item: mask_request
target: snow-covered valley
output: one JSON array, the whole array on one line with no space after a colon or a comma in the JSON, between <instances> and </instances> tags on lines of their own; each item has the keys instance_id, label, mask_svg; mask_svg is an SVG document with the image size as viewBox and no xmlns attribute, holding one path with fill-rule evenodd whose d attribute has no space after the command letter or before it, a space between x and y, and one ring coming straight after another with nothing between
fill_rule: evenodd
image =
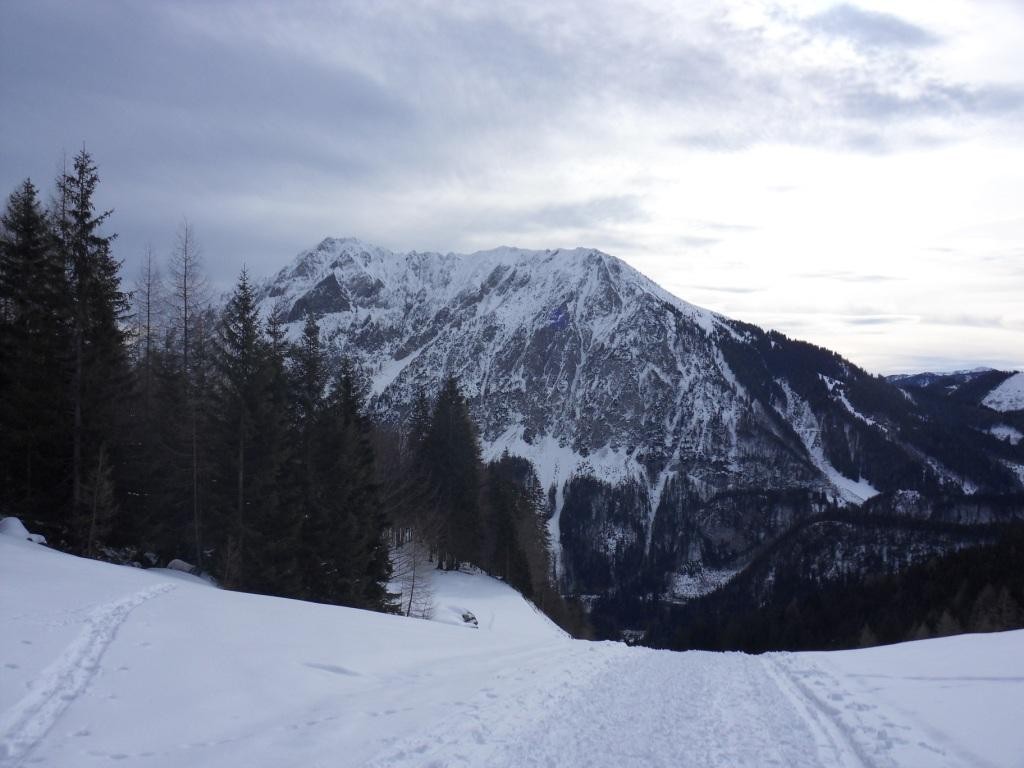
<instances>
[{"instance_id":1,"label":"snow-covered valley","mask_svg":"<svg viewBox=\"0 0 1024 768\"><path fill-rule=\"evenodd\" d=\"M1019 727L1024 704L1024 631L955 637L852 652L763 655L678 653L571 640L510 588L483 575L445 574L434 580L435 622L225 591L174 571L133 569L77 558L7 535L0 538L0 765L87 766L321 766L1024 766L1024 734ZM463 611L473 612L480 626L460 626Z\"/></svg>"}]
</instances>

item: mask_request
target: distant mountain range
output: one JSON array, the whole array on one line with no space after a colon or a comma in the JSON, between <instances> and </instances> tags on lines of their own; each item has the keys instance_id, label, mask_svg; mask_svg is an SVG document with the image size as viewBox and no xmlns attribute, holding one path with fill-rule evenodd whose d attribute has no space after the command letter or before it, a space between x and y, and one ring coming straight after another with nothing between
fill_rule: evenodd
<instances>
[{"instance_id":1,"label":"distant mountain range","mask_svg":"<svg viewBox=\"0 0 1024 768\"><path fill-rule=\"evenodd\" d=\"M505 247L467 255L390 251L353 239L327 239L299 256L259 288L264 311L282 301L295 334L306 312L315 313L338 351L358 361L371 377L371 410L381 420L401 424L418 389L436 393L444 377L454 373L469 398L486 458L507 452L529 459L549 496L549 521L562 591L596 600L653 597L682 601L727 582L791 530L823 514L854 510L871 499L870 514L898 519L939 519L953 502L961 523L977 524L1024 516L1019 505L960 505L949 500L1024 494L1024 374L993 370L888 377L874 376L828 350L696 307L670 294L617 258L593 249L531 251ZM930 545L928 536L914 537L911 559L955 546L956 535L945 532ZM842 548L834 549L853 570L872 546Z\"/></svg>"}]
</instances>

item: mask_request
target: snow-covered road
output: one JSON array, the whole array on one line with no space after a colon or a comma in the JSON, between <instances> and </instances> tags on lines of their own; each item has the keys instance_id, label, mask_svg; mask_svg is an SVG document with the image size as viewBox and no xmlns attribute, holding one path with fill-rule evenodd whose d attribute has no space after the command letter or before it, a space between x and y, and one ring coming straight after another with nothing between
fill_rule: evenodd
<instances>
[{"instance_id":1,"label":"snow-covered road","mask_svg":"<svg viewBox=\"0 0 1024 768\"><path fill-rule=\"evenodd\" d=\"M510 589L483 576L446 574L435 585L438 618L449 620L468 608L481 620L479 629L227 592L165 572L146 572L81 560L0 535L0 768L20 766L283 766L432 766L667 766L928 766L1024 766L1024 632L954 638L856 652L766 655L675 653L569 640Z\"/></svg>"}]
</instances>

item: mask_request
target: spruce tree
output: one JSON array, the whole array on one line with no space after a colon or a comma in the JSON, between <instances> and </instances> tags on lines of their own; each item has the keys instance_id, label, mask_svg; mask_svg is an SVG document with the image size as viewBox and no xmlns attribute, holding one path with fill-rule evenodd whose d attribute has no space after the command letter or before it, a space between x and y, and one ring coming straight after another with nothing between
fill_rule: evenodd
<instances>
[{"instance_id":1,"label":"spruce tree","mask_svg":"<svg viewBox=\"0 0 1024 768\"><path fill-rule=\"evenodd\" d=\"M266 503L266 498L258 492L275 480L262 473L258 427L269 400L268 355L254 294L247 272L243 269L236 287L225 308L219 326L215 354L217 376L214 388L215 419L219 434L216 443L218 493L216 501L214 522L220 554L219 569L226 586L246 588L252 578L249 563L249 549L255 534L253 508L259 503Z\"/></svg>"},{"instance_id":2,"label":"spruce tree","mask_svg":"<svg viewBox=\"0 0 1024 768\"><path fill-rule=\"evenodd\" d=\"M67 277L47 219L32 181L26 179L10 196L0 222L0 357L4 362L0 369L0 504L15 514L26 516L51 516L64 506L67 487L65 469L69 455L69 424L65 416L67 389L70 379L68 334L70 310Z\"/></svg>"},{"instance_id":3,"label":"spruce tree","mask_svg":"<svg viewBox=\"0 0 1024 768\"><path fill-rule=\"evenodd\" d=\"M249 588L259 592L297 598L301 592L298 552L300 543L301 515L297 513L297 496L295 486L290 482L289 469L296 449L290 440L287 363L288 346L284 322L285 316L282 304L271 309L265 325L265 354L263 373L265 389L257 415L256 430L256 460L262 488L255 506L253 524L255 539L251 555L252 567Z\"/></svg>"},{"instance_id":4,"label":"spruce tree","mask_svg":"<svg viewBox=\"0 0 1024 768\"><path fill-rule=\"evenodd\" d=\"M349 361L343 360L321 414L317 455L318 469L315 524L320 540L316 550L324 592L320 598L328 602L384 610L388 602L386 587L390 571L385 535L387 527L376 477L375 457L370 436L370 423L362 414L364 393L360 389L358 372Z\"/></svg>"},{"instance_id":5,"label":"spruce tree","mask_svg":"<svg viewBox=\"0 0 1024 768\"><path fill-rule=\"evenodd\" d=\"M318 599L325 589L321 584L323 569L320 559L322 521L326 518L326 512L322 509L318 487L318 468L316 460L319 441L319 424L324 404L324 394L326 383L326 354L320 338L320 330L314 315L307 313L300 340L291 346L288 353L289 416L288 425L289 440L292 450L285 468L285 482L288 488L288 496L298 527L298 546L297 553L300 590L300 596L306 599Z\"/></svg>"},{"instance_id":6,"label":"spruce tree","mask_svg":"<svg viewBox=\"0 0 1024 768\"><path fill-rule=\"evenodd\" d=\"M481 564L480 449L467 404L454 377L449 376L444 383L436 401L429 430L424 440L422 455L441 521L437 537L438 566L443 569L455 569L463 562Z\"/></svg>"},{"instance_id":7,"label":"spruce tree","mask_svg":"<svg viewBox=\"0 0 1024 768\"><path fill-rule=\"evenodd\" d=\"M99 180L97 169L90 155L84 149L75 156L71 173L63 173L59 179L56 218L59 249L64 259L70 282L71 372L70 402L72 417L71 442L71 509L77 515L84 502L83 491L87 468L96 466L99 452L106 450L115 472L120 458L121 406L129 385L125 333L121 325L129 310L127 295L121 291L119 271L120 265L112 256L111 245L116 235L104 235L101 230L112 211L97 212L94 199Z\"/></svg>"}]
</instances>

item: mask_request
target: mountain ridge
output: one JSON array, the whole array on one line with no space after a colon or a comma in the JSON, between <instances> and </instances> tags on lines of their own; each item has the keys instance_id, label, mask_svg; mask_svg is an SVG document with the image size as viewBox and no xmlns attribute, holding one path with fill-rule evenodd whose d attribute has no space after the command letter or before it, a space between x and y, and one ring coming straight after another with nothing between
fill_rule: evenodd
<instances>
[{"instance_id":1,"label":"mountain ridge","mask_svg":"<svg viewBox=\"0 0 1024 768\"><path fill-rule=\"evenodd\" d=\"M436 392L444 376L456 375L470 403L487 459L507 452L529 459L549 497L549 526L563 590L584 595L620 590L659 593L679 574L742 568L757 546L806 515L900 491L1014 493L1024 488L1024 458L1017 446L988 433L1001 416L975 403L929 399L868 373L835 353L704 309L676 297L616 257L586 248L535 251L506 247L466 255L417 252L397 253L351 238L326 238L259 286L263 310L283 301L294 332L306 312L314 313L338 354L354 358L370 375L370 409L379 420L400 426L416 391Z\"/></svg>"}]
</instances>

